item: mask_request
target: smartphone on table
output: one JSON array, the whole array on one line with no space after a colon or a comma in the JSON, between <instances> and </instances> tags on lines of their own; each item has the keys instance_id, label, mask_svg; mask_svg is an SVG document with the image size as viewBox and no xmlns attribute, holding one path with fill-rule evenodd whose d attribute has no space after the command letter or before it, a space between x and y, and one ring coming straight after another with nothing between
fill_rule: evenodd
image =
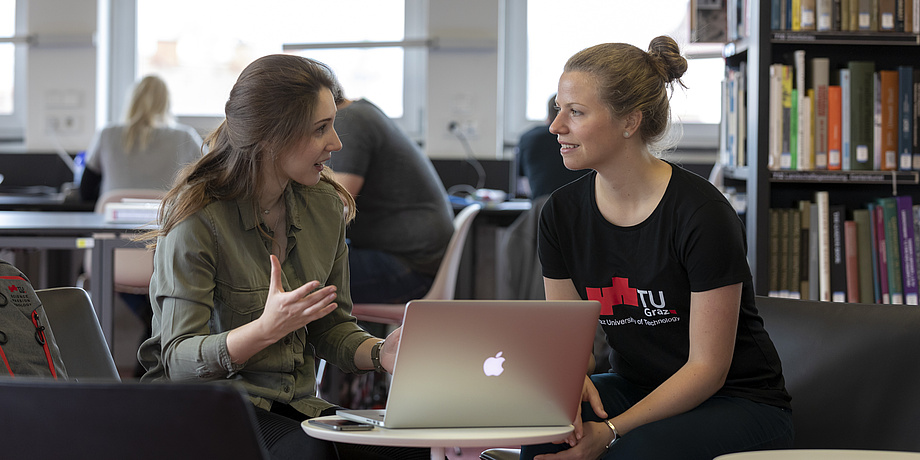
<instances>
[{"instance_id":1,"label":"smartphone on table","mask_svg":"<svg viewBox=\"0 0 920 460\"><path fill-rule=\"evenodd\" d=\"M308 422L313 425L319 426L325 428L340 431L362 431L371 430L374 428L372 425L344 419L325 419L321 420L315 419L309 419Z\"/></svg>"}]
</instances>

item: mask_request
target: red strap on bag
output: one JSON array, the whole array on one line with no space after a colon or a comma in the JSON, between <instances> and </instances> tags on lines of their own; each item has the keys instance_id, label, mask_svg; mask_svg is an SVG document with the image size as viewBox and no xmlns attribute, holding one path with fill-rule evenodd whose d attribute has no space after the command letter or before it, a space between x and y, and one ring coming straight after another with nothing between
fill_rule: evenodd
<instances>
[{"instance_id":1,"label":"red strap on bag","mask_svg":"<svg viewBox=\"0 0 920 460\"><path fill-rule=\"evenodd\" d=\"M10 366L6 356L4 352L3 351L2 346L0 346L0 357L5 365L11 377L15 377Z\"/></svg>"},{"instance_id":2,"label":"red strap on bag","mask_svg":"<svg viewBox=\"0 0 920 460\"><path fill-rule=\"evenodd\" d=\"M45 339L44 326L40 324L39 317L36 309L32 311L31 318L36 330L35 337L38 342L43 348L49 367L51 373L53 378L57 379L56 373L52 359L49 347Z\"/></svg>"}]
</instances>

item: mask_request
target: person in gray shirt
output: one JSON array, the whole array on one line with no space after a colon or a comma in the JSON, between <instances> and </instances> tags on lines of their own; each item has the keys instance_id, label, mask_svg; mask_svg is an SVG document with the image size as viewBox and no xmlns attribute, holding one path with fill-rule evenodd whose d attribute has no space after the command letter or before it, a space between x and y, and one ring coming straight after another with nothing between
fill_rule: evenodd
<instances>
[{"instance_id":1,"label":"person in gray shirt","mask_svg":"<svg viewBox=\"0 0 920 460\"><path fill-rule=\"evenodd\" d=\"M334 155L328 164L335 173L335 177L355 198L357 215L347 230L351 276L352 296L354 303L402 303L423 297L430 287L453 232L453 212L445 189L431 162L401 128L372 103L364 99L350 101L340 94L336 96L338 110L335 126L344 147Z\"/></svg>"}]
</instances>

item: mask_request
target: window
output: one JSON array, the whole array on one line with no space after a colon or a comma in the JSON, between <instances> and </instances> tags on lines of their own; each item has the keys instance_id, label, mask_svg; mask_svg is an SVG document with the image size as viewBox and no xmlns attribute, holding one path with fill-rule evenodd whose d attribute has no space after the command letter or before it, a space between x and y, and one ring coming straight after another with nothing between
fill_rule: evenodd
<instances>
[{"instance_id":1,"label":"window","mask_svg":"<svg viewBox=\"0 0 920 460\"><path fill-rule=\"evenodd\" d=\"M17 21L22 21L23 15L21 9L17 10L17 0L0 0L0 140L21 139L23 130L22 117L22 103L24 90L21 76L24 72L22 68L24 48L22 35L17 35Z\"/></svg>"},{"instance_id":2,"label":"window","mask_svg":"<svg viewBox=\"0 0 920 460\"><path fill-rule=\"evenodd\" d=\"M510 118L506 120L512 135L546 117L546 101L556 90L559 76L568 57L586 47L605 42L626 42L645 50L652 38L661 35L672 35L688 58L689 67L682 79L689 89L676 88L671 98L672 120L684 124L680 146L715 147L718 141L717 126L720 120L721 82L724 72L720 46L708 46L705 59L695 58L692 53L700 49L697 45L688 46L690 31L688 23L689 1L651 0L640 2L611 2L604 0L569 0L563 9L558 2L551 0L530 0L526 2L509 2L509 18L521 16L527 19L510 19L507 32L520 36L508 38L508 42L521 52L515 53L526 57L526 61L509 65L508 75L520 88L506 99Z\"/></svg>"},{"instance_id":3,"label":"window","mask_svg":"<svg viewBox=\"0 0 920 460\"><path fill-rule=\"evenodd\" d=\"M14 45L11 41L7 43L0 43L0 115L12 115L14 106L13 99L13 81L15 65L14 52ZM15 34L15 0L0 0L0 37L12 39Z\"/></svg>"},{"instance_id":4,"label":"window","mask_svg":"<svg viewBox=\"0 0 920 460\"><path fill-rule=\"evenodd\" d=\"M222 117L225 102L232 86L242 69L255 59L268 54L287 52L313 58L328 64L337 74L349 98L365 97L379 106L391 117L416 126L404 126L409 132L420 132L420 120L406 115L419 113L416 107L410 107L425 96L405 84L406 67L416 62L415 49L402 46L407 34L419 34L420 27L407 11L417 0L338 0L334 2L307 2L292 0L267 0L259 2L228 2L224 0L205 0L190 2L183 0L137 0L137 78L153 72L166 80L172 92L172 112L181 117ZM303 49L285 51L285 45L304 44ZM369 43L371 47L359 47L358 42Z\"/></svg>"}]
</instances>

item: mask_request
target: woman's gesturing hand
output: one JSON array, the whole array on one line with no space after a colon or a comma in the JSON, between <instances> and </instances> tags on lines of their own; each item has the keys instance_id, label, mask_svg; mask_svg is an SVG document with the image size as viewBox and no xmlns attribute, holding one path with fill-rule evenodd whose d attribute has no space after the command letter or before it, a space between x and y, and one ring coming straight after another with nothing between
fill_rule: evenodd
<instances>
[{"instance_id":1,"label":"woman's gesturing hand","mask_svg":"<svg viewBox=\"0 0 920 460\"><path fill-rule=\"evenodd\" d=\"M271 275L269 291L264 311L260 319L264 322L265 330L277 340L294 330L303 327L309 323L323 317L335 309L337 304L333 302L336 297L336 286L327 286L317 290L320 285L319 281L311 281L289 292L284 291L281 276L281 268L279 260L275 255L271 255Z\"/></svg>"}]
</instances>

